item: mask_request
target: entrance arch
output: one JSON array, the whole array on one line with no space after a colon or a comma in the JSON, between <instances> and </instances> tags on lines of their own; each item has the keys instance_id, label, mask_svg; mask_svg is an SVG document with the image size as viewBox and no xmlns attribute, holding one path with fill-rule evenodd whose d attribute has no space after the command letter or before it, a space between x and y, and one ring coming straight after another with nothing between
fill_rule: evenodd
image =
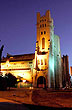
<instances>
[{"instance_id":1,"label":"entrance arch","mask_svg":"<svg viewBox=\"0 0 72 110\"><path fill-rule=\"evenodd\" d=\"M45 88L46 86L46 81L45 77L41 76L37 79L37 87L41 88Z\"/></svg>"}]
</instances>

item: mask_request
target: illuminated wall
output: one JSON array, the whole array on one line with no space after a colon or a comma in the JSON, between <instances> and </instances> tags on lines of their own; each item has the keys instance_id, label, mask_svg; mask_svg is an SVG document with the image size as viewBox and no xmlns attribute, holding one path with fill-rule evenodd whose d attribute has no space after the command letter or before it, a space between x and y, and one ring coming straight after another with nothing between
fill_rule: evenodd
<instances>
[{"instance_id":1,"label":"illuminated wall","mask_svg":"<svg viewBox=\"0 0 72 110\"><path fill-rule=\"evenodd\" d=\"M55 80L55 87L57 88L58 87L62 87L62 70L61 61L61 57L60 44L60 40L59 36L55 35L54 38L54 66Z\"/></svg>"},{"instance_id":2,"label":"illuminated wall","mask_svg":"<svg viewBox=\"0 0 72 110\"><path fill-rule=\"evenodd\" d=\"M33 69L34 67L33 67L34 65L33 65L34 60L33 59L30 60L29 58L29 61L28 60L27 61L24 61L25 59L24 59L26 56L24 56L23 59L21 55L20 58L18 57L17 59L14 55L13 57L9 57L9 58L7 58L8 56L6 58L2 59L2 63L1 63L1 71L3 73L4 76L6 73L10 73L13 74L14 76L16 76L16 77L21 77L24 78L26 80L32 82L32 74L33 74ZM19 60L19 59L21 59ZM29 56L28 56L29 57ZM20 60L21 60L21 61Z\"/></svg>"}]
</instances>

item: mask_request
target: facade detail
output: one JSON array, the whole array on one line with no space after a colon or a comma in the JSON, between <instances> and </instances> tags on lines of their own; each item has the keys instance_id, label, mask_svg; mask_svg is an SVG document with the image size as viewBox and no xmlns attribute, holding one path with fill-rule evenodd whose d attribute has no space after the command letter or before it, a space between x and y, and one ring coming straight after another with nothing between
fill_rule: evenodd
<instances>
[{"instance_id":1,"label":"facade detail","mask_svg":"<svg viewBox=\"0 0 72 110\"><path fill-rule=\"evenodd\" d=\"M11 55L7 54L7 57L3 58L2 59L1 68L1 72L2 72L4 76L5 74L10 72L11 73L17 77L22 77L24 81L25 80L30 81L28 82L32 83L33 87L39 87L56 88L62 88L62 68L61 57L60 44L60 40L59 36L55 35L54 32L54 28L53 19L51 17L49 9L48 12L47 10L44 16L41 16L39 12L37 14L37 22L36 26L37 30L37 35L36 46L35 53L31 54L17 55Z\"/></svg>"}]
</instances>

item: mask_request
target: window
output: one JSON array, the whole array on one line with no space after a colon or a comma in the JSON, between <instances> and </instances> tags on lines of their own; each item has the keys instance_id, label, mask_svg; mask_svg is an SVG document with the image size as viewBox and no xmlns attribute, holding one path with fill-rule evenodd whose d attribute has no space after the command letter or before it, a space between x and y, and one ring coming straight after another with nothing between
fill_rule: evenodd
<instances>
[{"instance_id":1,"label":"window","mask_svg":"<svg viewBox=\"0 0 72 110\"><path fill-rule=\"evenodd\" d=\"M41 58L41 65L43 65L43 60Z\"/></svg>"},{"instance_id":2,"label":"window","mask_svg":"<svg viewBox=\"0 0 72 110\"><path fill-rule=\"evenodd\" d=\"M16 63L13 64L16 65Z\"/></svg>"},{"instance_id":3,"label":"window","mask_svg":"<svg viewBox=\"0 0 72 110\"><path fill-rule=\"evenodd\" d=\"M24 64L24 62L20 63L23 64Z\"/></svg>"},{"instance_id":4,"label":"window","mask_svg":"<svg viewBox=\"0 0 72 110\"><path fill-rule=\"evenodd\" d=\"M42 49L46 48L45 47L45 38L42 38Z\"/></svg>"},{"instance_id":5,"label":"window","mask_svg":"<svg viewBox=\"0 0 72 110\"><path fill-rule=\"evenodd\" d=\"M38 65L40 64L40 60L37 61Z\"/></svg>"},{"instance_id":6,"label":"window","mask_svg":"<svg viewBox=\"0 0 72 110\"><path fill-rule=\"evenodd\" d=\"M32 64L32 62L29 62L29 64Z\"/></svg>"},{"instance_id":7,"label":"window","mask_svg":"<svg viewBox=\"0 0 72 110\"><path fill-rule=\"evenodd\" d=\"M46 31L44 31L44 34L46 34Z\"/></svg>"},{"instance_id":8,"label":"window","mask_svg":"<svg viewBox=\"0 0 72 110\"><path fill-rule=\"evenodd\" d=\"M43 32L41 32L41 34L42 36Z\"/></svg>"},{"instance_id":9,"label":"window","mask_svg":"<svg viewBox=\"0 0 72 110\"><path fill-rule=\"evenodd\" d=\"M45 26L46 28L46 23Z\"/></svg>"},{"instance_id":10,"label":"window","mask_svg":"<svg viewBox=\"0 0 72 110\"><path fill-rule=\"evenodd\" d=\"M42 27L44 27L44 24L42 24Z\"/></svg>"},{"instance_id":11,"label":"window","mask_svg":"<svg viewBox=\"0 0 72 110\"><path fill-rule=\"evenodd\" d=\"M41 29L41 24L40 27Z\"/></svg>"},{"instance_id":12,"label":"window","mask_svg":"<svg viewBox=\"0 0 72 110\"><path fill-rule=\"evenodd\" d=\"M45 58L45 65L47 65L47 60Z\"/></svg>"}]
</instances>

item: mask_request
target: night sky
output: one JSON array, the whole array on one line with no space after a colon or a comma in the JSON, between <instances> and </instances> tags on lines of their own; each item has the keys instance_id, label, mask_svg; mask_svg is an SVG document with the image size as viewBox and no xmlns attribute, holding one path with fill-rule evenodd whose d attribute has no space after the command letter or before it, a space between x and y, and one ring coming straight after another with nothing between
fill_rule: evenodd
<instances>
[{"instance_id":1,"label":"night sky","mask_svg":"<svg viewBox=\"0 0 72 110\"><path fill-rule=\"evenodd\" d=\"M36 36L36 13L39 12L43 15L45 14L46 10L50 10L51 14L51 18L52 17L54 21L55 33L56 34L59 36L60 36L61 52L61 57L64 53L65 56L67 54L69 57L69 64L71 67L72 63L72 0L0 0L0 40L1 38L0 47L3 43L4 45L3 56L6 56L7 53L14 55L17 54L22 54L33 53L35 52Z\"/></svg>"}]
</instances>

